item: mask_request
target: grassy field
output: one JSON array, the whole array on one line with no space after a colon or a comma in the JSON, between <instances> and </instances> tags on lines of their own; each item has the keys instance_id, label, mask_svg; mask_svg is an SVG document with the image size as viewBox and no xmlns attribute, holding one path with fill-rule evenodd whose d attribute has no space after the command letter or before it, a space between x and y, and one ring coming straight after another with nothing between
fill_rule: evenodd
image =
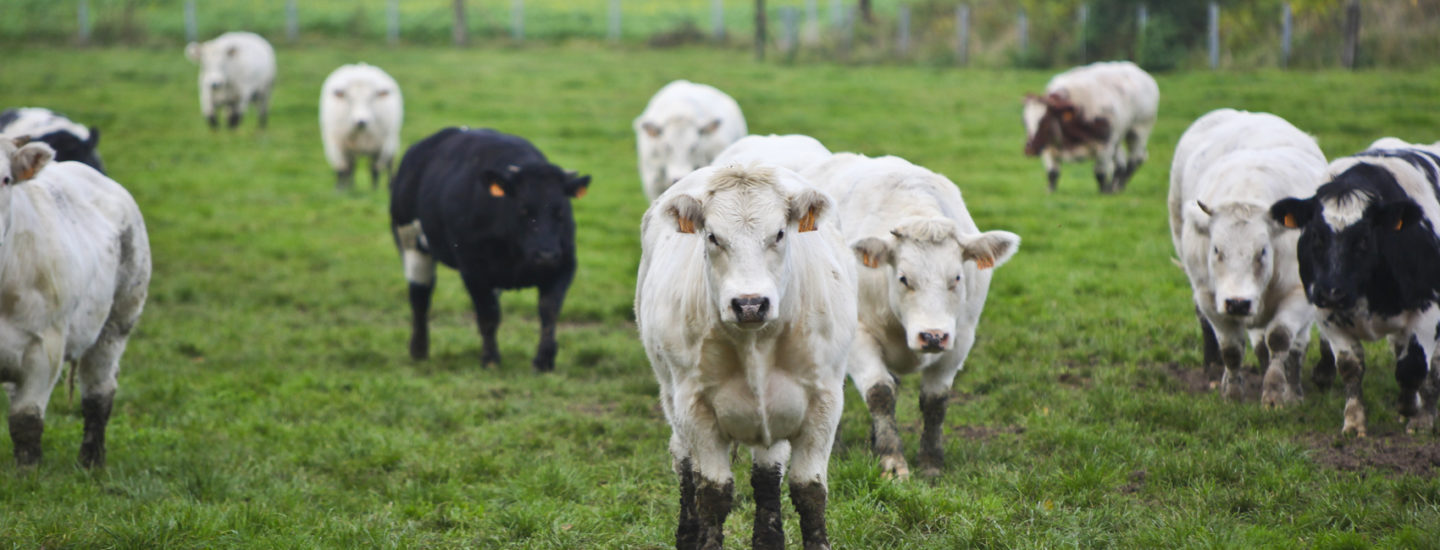
<instances>
[{"instance_id":1,"label":"grassy field","mask_svg":"<svg viewBox=\"0 0 1440 550\"><path fill-rule=\"evenodd\" d=\"M653 92L673 77L700 79L729 91L744 107L752 132L810 133L837 151L900 155L954 178L982 229L1010 229L1025 238L1017 257L997 272L975 352L955 386L945 442L949 467L938 480L882 481L866 445L868 417L854 389L847 389L841 443L831 460L829 529L836 548L1217 548L1434 548L1440 545L1440 486L1429 458L1440 454L1434 437L1404 437L1394 410L1393 358L1375 346L1366 391L1372 438L1340 440L1342 397L1308 386L1304 404L1278 412L1223 401L1205 389L1187 281L1171 260L1164 202L1172 145L1194 117L1223 106L1276 112L1317 136L1328 155L1348 155L1381 135L1440 140L1440 72L1174 74L1161 76L1162 112L1147 164L1122 196L1098 196L1088 167L1069 166L1055 195L1046 195L1039 161L1021 156L1020 99L1046 82L1046 73L756 65L744 53L702 50L602 52L578 47L504 50L284 48L270 129L212 133L198 114L193 67L175 50L29 50L6 58L0 105L45 105L104 129L101 147L112 176L131 190L147 216L156 265L149 304L123 363L105 471L83 472L73 461L82 435L78 401L58 390L48 412L44 464L36 471L17 472L0 442L0 547L664 548L671 545L678 500L653 380L630 317L643 207L629 123ZM386 67L405 89L408 144L446 125L490 126L528 136L557 163L595 176L588 195L576 203L581 266L562 317L557 373L540 377L528 368L537 335L534 291L504 294L500 368L478 368L479 338L455 273L443 271L433 311L431 361L408 360L406 286L389 235L384 190L337 193L320 148L316 107L320 82L333 67L356 59ZM748 546L751 516L747 467L737 465L737 508L727 524L730 548ZM899 417L911 460L918 446L917 385L902 382ZM793 547L799 530L787 500L784 517Z\"/></svg>"}]
</instances>

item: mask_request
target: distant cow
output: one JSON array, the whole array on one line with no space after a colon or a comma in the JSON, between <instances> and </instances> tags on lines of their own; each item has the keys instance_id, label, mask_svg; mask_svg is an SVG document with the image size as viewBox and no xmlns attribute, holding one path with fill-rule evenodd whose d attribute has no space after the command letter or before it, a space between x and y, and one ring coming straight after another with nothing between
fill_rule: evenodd
<instances>
[{"instance_id":1,"label":"distant cow","mask_svg":"<svg viewBox=\"0 0 1440 550\"><path fill-rule=\"evenodd\" d=\"M201 109L212 129L218 127L217 112L222 106L229 109L228 127L235 128L250 104L254 103L258 113L258 124L262 129L266 126L269 104L276 74L275 56L271 45L260 36L249 32L229 32L207 42L191 43L186 46L186 56L200 65L199 88Z\"/></svg>"},{"instance_id":2,"label":"distant cow","mask_svg":"<svg viewBox=\"0 0 1440 550\"><path fill-rule=\"evenodd\" d=\"M400 133L403 120L403 102L398 84L386 73L377 67L361 63L342 66L331 73L322 86L320 102L320 123L325 155L337 175L337 188L346 189L353 185L353 172L357 157L362 155L371 157L370 169L373 188L377 188L382 171L390 177L393 160L400 150Z\"/></svg>"},{"instance_id":3,"label":"distant cow","mask_svg":"<svg viewBox=\"0 0 1440 550\"><path fill-rule=\"evenodd\" d=\"M909 475L895 418L896 375L921 373L920 407L924 420L919 461L924 475L937 475L943 468L942 428L952 384L972 348L994 269L1008 261L1019 248L1020 237L1007 231L980 231L970 216L955 184L945 177L896 157L869 158L844 152L802 174L836 198L845 239L853 250L851 262L859 264L859 331L849 350L849 375L864 398L872 418L872 445L885 475L903 478Z\"/></svg>"},{"instance_id":4,"label":"distant cow","mask_svg":"<svg viewBox=\"0 0 1440 550\"><path fill-rule=\"evenodd\" d=\"M481 366L500 363L495 334L500 320L499 291L536 286L541 330L540 342L532 366L541 373L553 370L557 347L555 340L556 321L576 268L575 230L570 201L584 194L591 177L574 175L553 164L526 139L490 130L446 128L408 148L392 184L390 208L393 234L403 258L413 317L413 329L409 347L411 356L419 360L428 356L428 313L433 290L436 260L458 270L473 303L483 342Z\"/></svg>"},{"instance_id":5,"label":"distant cow","mask_svg":"<svg viewBox=\"0 0 1440 550\"><path fill-rule=\"evenodd\" d=\"M712 166L720 167L730 164L748 165L754 162L760 162L800 172L831 157L832 153L816 139L805 135L772 135L757 135L746 136L727 147L713 161Z\"/></svg>"},{"instance_id":6,"label":"distant cow","mask_svg":"<svg viewBox=\"0 0 1440 550\"><path fill-rule=\"evenodd\" d=\"M54 162L75 161L86 164L104 174L103 163L97 150L100 134L98 128L81 125L60 114L44 108L15 108L0 112L0 137L16 138L29 135L33 140L46 143L55 151Z\"/></svg>"},{"instance_id":7,"label":"distant cow","mask_svg":"<svg viewBox=\"0 0 1440 550\"><path fill-rule=\"evenodd\" d=\"M846 349L856 330L855 269L833 220L831 199L786 168L757 165L702 168L688 175L651 205L642 221L642 253L635 300L636 323L660 388L661 405L672 430L670 449L682 487L677 549L720 549L734 491L729 447L735 443L751 446L755 508L753 547L784 548L779 487L788 460L790 496L800 518L803 544L806 549L829 549L825 518L828 461L842 407Z\"/></svg>"},{"instance_id":8,"label":"distant cow","mask_svg":"<svg viewBox=\"0 0 1440 550\"><path fill-rule=\"evenodd\" d=\"M1309 198L1284 198L1270 207L1271 216L1285 227L1301 229L1298 244L1299 274L1310 302L1317 308L1321 333L1331 343L1346 396L1342 433L1366 434L1362 391L1364 368L1363 342L1387 337L1396 353L1396 378L1400 388L1399 412L1408 419L1407 432L1429 432L1433 427L1439 386L1436 347L1440 321L1440 239L1435 223L1440 222L1440 147L1409 144L1387 137L1360 154L1335 160L1328 167L1325 183Z\"/></svg>"},{"instance_id":9,"label":"distant cow","mask_svg":"<svg viewBox=\"0 0 1440 550\"><path fill-rule=\"evenodd\" d=\"M678 79L668 84L653 96L646 108L633 122L637 140L638 161L643 188L648 199L653 201L670 186L693 170L710 164L723 149L747 134L746 123L739 106L732 98L714 87Z\"/></svg>"},{"instance_id":10,"label":"distant cow","mask_svg":"<svg viewBox=\"0 0 1440 550\"><path fill-rule=\"evenodd\" d=\"M81 388L84 434L78 458L84 467L105 465L105 433L112 407L120 357L143 308L151 270L149 244L141 213L126 189L88 166L77 162L50 163L54 152L47 144L20 139L0 139L0 270L0 368L0 381L9 395L8 423L15 458L19 466L32 466L41 461L45 408L66 361L74 365Z\"/></svg>"},{"instance_id":11,"label":"distant cow","mask_svg":"<svg viewBox=\"0 0 1440 550\"><path fill-rule=\"evenodd\" d=\"M1300 373L1315 316L1313 307L1307 302L1296 265L1296 235L1270 219L1269 208L1275 201L1289 196L1313 194L1323 179L1327 161L1314 139L1275 115L1222 109L1202 116L1183 134L1177 146L1171 171L1169 210L1172 241L1192 285L1194 301L1204 337L1206 366L1224 361L1221 394L1230 399L1241 399L1244 389L1241 367L1248 331L1262 334L1254 349L1264 374L1261 403L1275 408L1303 397ZM1327 387L1335 370L1327 348L1326 359L1316 370L1317 383Z\"/></svg>"},{"instance_id":12,"label":"distant cow","mask_svg":"<svg viewBox=\"0 0 1440 550\"><path fill-rule=\"evenodd\" d=\"M1049 191L1054 192L1059 178L1060 160L1095 159L1094 171L1101 193L1123 191L1128 180L1147 157L1146 145L1156 120L1159 92L1155 81L1135 64L1128 62L1101 62L1071 69L1054 77L1049 83L1043 96L1027 95L1023 115L1027 135L1025 153L1030 156L1040 156L1047 173ZM1121 154L1122 141L1128 152Z\"/></svg>"}]
</instances>

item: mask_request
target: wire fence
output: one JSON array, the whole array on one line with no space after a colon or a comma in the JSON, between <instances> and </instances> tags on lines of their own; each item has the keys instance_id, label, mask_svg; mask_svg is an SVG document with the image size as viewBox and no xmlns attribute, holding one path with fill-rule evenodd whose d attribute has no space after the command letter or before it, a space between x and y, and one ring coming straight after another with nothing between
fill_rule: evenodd
<instances>
[{"instance_id":1,"label":"wire fence","mask_svg":"<svg viewBox=\"0 0 1440 550\"><path fill-rule=\"evenodd\" d=\"M1357 0L1179 0L1140 2L1129 0L380 0L0 0L5 16L0 18L0 42L93 45L166 45L207 38L228 30L251 30L283 44L349 40L404 44L548 43L577 40L624 46L670 47L674 46L755 47L756 54L786 61L916 62L994 67L1054 67L1102 59L1131 58L1150 68L1357 67L1429 66L1440 60L1440 0L1395 0L1362 3Z\"/></svg>"}]
</instances>

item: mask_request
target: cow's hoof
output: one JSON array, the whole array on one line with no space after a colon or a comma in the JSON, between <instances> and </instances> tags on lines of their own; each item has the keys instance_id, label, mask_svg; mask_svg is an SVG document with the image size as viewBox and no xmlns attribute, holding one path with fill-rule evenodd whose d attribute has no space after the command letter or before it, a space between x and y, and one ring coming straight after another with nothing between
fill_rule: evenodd
<instances>
[{"instance_id":1,"label":"cow's hoof","mask_svg":"<svg viewBox=\"0 0 1440 550\"><path fill-rule=\"evenodd\" d=\"M1291 390L1287 386L1281 389L1267 389L1262 393L1261 400L1262 405L1269 409L1280 409L1299 400Z\"/></svg>"},{"instance_id":2,"label":"cow's hoof","mask_svg":"<svg viewBox=\"0 0 1440 550\"><path fill-rule=\"evenodd\" d=\"M1220 385L1220 389L1223 397L1228 400L1239 401L1243 399L1244 395L1244 382L1242 377L1238 375L1232 375L1227 372L1222 379Z\"/></svg>"},{"instance_id":3,"label":"cow's hoof","mask_svg":"<svg viewBox=\"0 0 1440 550\"><path fill-rule=\"evenodd\" d=\"M1406 427L1406 433L1412 435L1422 435L1430 433L1433 429L1434 425L1434 415L1427 413L1422 413L1409 418Z\"/></svg>"},{"instance_id":4,"label":"cow's hoof","mask_svg":"<svg viewBox=\"0 0 1440 550\"><path fill-rule=\"evenodd\" d=\"M546 361L538 359L532 360L532 367L535 372L544 373L553 372L554 368L554 361Z\"/></svg>"},{"instance_id":5,"label":"cow's hoof","mask_svg":"<svg viewBox=\"0 0 1440 550\"><path fill-rule=\"evenodd\" d=\"M498 353L494 352L488 352L481 355L481 368L488 368L492 366L498 366L500 362L500 357Z\"/></svg>"},{"instance_id":6,"label":"cow's hoof","mask_svg":"<svg viewBox=\"0 0 1440 550\"><path fill-rule=\"evenodd\" d=\"M892 479L898 481L902 481L907 480L910 476L910 470L904 458L900 456L889 456L881 458L882 479Z\"/></svg>"},{"instance_id":7,"label":"cow's hoof","mask_svg":"<svg viewBox=\"0 0 1440 550\"><path fill-rule=\"evenodd\" d=\"M1366 430L1364 424L1353 424L1347 420L1342 428L1342 436L1352 436L1359 438L1366 438Z\"/></svg>"}]
</instances>

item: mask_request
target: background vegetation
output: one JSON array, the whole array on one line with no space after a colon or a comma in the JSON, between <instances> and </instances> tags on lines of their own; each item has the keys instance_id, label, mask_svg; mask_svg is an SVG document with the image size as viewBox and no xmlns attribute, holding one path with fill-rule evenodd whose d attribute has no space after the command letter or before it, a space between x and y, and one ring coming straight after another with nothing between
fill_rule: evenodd
<instances>
[{"instance_id":1,"label":"background vegetation","mask_svg":"<svg viewBox=\"0 0 1440 550\"><path fill-rule=\"evenodd\" d=\"M1162 104L1147 163L1123 196L1098 196L1088 166L1067 166L1057 194L1046 195L1040 162L1021 156L1020 98L1045 84L1049 71L940 70L926 67L755 64L741 51L689 48L665 51L599 51L579 45L539 48L283 47L270 130L209 131L195 108L195 72L178 49L29 49L7 56L0 105L45 105L103 129L102 151L112 176L132 190L147 217L156 262L150 302L123 363L105 470L87 473L73 463L81 436L79 401L58 390L49 409L42 467L18 472L0 447L0 546L149 548L280 547L662 548L671 546L678 499L653 379L630 320L640 216L646 205L637 177L630 122L660 85L681 76L711 83L735 95L755 133L809 133L836 150L900 155L954 178L981 227L1013 230L1025 238L1019 254L996 274L975 353L955 385L945 442L950 464L941 478L898 483L882 480L866 447L867 415L854 389L847 389L841 444L831 459L830 533L837 548L1215 548L1435 548L1440 534L1440 484L1434 476L1435 439L1398 435L1392 358L1375 345L1366 386L1372 437L1365 441L1340 439L1342 398L1308 386L1305 403L1279 413L1223 401L1206 390L1187 281L1172 263L1164 202L1172 147L1190 120L1224 106L1276 112L1316 135L1329 156L1350 154L1383 135L1440 140L1440 71L1182 73L1161 75ZM446 125L491 126L529 137L557 163L595 176L589 195L577 202L581 268L563 314L557 373L539 377L527 367L537 336L533 290L505 293L499 369L482 370L469 304L453 271L442 271L433 314L431 361L407 359L408 312L399 260L390 241L384 190L337 193L320 148L316 107L320 83L332 68L358 59L387 68L405 89L408 144ZM911 459L919 442L916 382L904 380L898 413ZM732 548L747 547L753 507L744 488L727 527ZM794 511L786 504L787 533L798 546ZM749 487L743 452L736 486Z\"/></svg>"}]
</instances>

